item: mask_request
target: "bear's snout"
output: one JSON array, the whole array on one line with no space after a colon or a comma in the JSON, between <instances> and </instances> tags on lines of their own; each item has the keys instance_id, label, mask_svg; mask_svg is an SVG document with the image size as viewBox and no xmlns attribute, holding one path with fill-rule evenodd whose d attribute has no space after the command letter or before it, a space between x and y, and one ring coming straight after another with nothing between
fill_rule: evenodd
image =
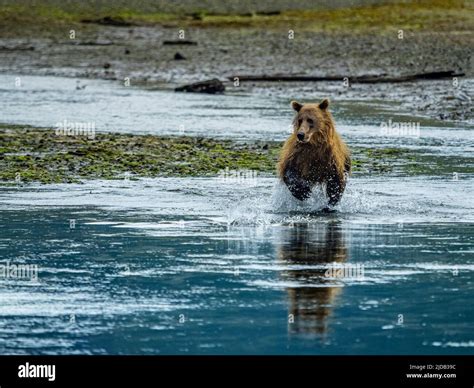
<instances>
[{"instance_id":1,"label":"bear's snout","mask_svg":"<svg viewBox=\"0 0 474 388\"><path fill-rule=\"evenodd\" d=\"M304 141L305 137L305 134L302 132L298 132L297 135L297 139L300 141Z\"/></svg>"}]
</instances>

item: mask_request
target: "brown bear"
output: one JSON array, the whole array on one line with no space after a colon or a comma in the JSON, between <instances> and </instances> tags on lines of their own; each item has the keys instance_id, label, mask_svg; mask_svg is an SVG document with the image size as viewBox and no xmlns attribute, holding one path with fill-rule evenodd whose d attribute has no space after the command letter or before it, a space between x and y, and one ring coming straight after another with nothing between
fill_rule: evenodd
<instances>
[{"instance_id":1,"label":"brown bear","mask_svg":"<svg viewBox=\"0 0 474 388\"><path fill-rule=\"evenodd\" d=\"M341 198L345 188L347 178L351 170L351 161L349 149L336 131L334 121L328 109L329 99L325 99L318 104L316 103L301 104L295 101L291 101L291 107L297 112L293 122L293 132L282 148L278 164L278 171L279 175L294 197L302 201L308 199L314 186L318 184L325 184L329 207L335 206Z\"/></svg>"}]
</instances>

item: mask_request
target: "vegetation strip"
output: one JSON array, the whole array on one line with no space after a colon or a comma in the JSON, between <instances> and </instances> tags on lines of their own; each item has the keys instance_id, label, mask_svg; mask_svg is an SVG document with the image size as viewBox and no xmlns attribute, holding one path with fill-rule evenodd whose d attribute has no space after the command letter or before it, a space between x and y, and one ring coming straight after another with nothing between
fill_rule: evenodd
<instances>
[{"instance_id":1,"label":"vegetation strip","mask_svg":"<svg viewBox=\"0 0 474 388\"><path fill-rule=\"evenodd\" d=\"M77 182L87 179L117 179L145 177L170 177L217 176L226 171L250 170L259 175L275 175L276 165L282 142L242 142L204 138L122 134L114 133L99 133L92 139L82 136L57 136L54 130L10 125L1 125L0 130L0 181L13 183L18 182L39 182L44 183ZM418 154L408 150L395 148L376 149L357 147L351 147L353 155L353 175L361 175L387 173L403 175L469 173L473 172L474 159L460 157L452 158Z\"/></svg>"}]
</instances>

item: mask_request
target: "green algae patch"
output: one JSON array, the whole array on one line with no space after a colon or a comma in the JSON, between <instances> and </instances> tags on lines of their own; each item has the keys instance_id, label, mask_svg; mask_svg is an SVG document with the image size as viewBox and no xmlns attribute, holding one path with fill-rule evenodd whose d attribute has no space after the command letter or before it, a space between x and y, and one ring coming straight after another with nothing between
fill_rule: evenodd
<instances>
[{"instance_id":1,"label":"green algae patch","mask_svg":"<svg viewBox=\"0 0 474 388\"><path fill-rule=\"evenodd\" d=\"M99 133L92 139L82 136L61 136L56 134L54 130L10 125L0 125L0 181L12 183L25 182L58 183L71 183L91 179L132 179L142 177L172 177L215 176L227 171L253 171L263 175L275 176L279 151L282 147L282 142L243 142L205 138L185 137L172 137L110 133ZM359 147L351 147L353 175L388 174L415 175L427 175L462 173L473 172L473 160L466 158L438 158L429 155L417 154L405 149L391 148L376 149Z\"/></svg>"},{"instance_id":2,"label":"green algae patch","mask_svg":"<svg viewBox=\"0 0 474 388\"><path fill-rule=\"evenodd\" d=\"M235 170L251 170L261 172L274 172L279 147L257 142L249 143L240 143L229 141L187 137L166 137L147 135L136 135L109 133L98 134L92 139L81 136L57 136L54 130L12 126L0 126L0 181L36 181L44 183L77 182L86 179L121 179L129 177L212 176L228 169Z\"/></svg>"}]
</instances>

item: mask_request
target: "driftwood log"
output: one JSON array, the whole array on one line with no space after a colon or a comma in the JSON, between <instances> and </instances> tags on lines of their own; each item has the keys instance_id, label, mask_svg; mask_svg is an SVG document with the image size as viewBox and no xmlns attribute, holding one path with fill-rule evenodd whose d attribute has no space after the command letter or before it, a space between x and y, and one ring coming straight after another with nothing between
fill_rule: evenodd
<instances>
[{"instance_id":1,"label":"driftwood log","mask_svg":"<svg viewBox=\"0 0 474 388\"><path fill-rule=\"evenodd\" d=\"M0 51L34 51L36 47L32 46L0 46Z\"/></svg>"},{"instance_id":2,"label":"driftwood log","mask_svg":"<svg viewBox=\"0 0 474 388\"><path fill-rule=\"evenodd\" d=\"M225 86L220 80L216 79L212 79L206 81L198 82L191 84L175 88L175 92L182 92L203 93L212 94L223 93L225 90Z\"/></svg>"},{"instance_id":3,"label":"driftwood log","mask_svg":"<svg viewBox=\"0 0 474 388\"><path fill-rule=\"evenodd\" d=\"M442 71L421 73L409 75L395 76L388 76L387 74L354 76L355 77L337 75L335 76L324 76L284 75L238 75L227 78L232 81L237 77L241 82L245 81L262 82L307 82L330 81L342 81L346 80L350 83L394 83L407 82L421 80L434 80L451 78L456 77L461 77L465 75L464 73L459 73L452 71Z\"/></svg>"},{"instance_id":4,"label":"driftwood log","mask_svg":"<svg viewBox=\"0 0 474 388\"><path fill-rule=\"evenodd\" d=\"M106 16L101 18L95 19L84 19L80 21L83 23L87 23L103 25L121 27L126 27L133 26L134 24L128 21L127 21L120 17L116 17Z\"/></svg>"},{"instance_id":5,"label":"driftwood log","mask_svg":"<svg viewBox=\"0 0 474 388\"><path fill-rule=\"evenodd\" d=\"M163 45L196 45L199 43L192 41L188 40L184 40L178 39L180 40L174 40L170 41L170 40L163 41Z\"/></svg>"}]
</instances>

